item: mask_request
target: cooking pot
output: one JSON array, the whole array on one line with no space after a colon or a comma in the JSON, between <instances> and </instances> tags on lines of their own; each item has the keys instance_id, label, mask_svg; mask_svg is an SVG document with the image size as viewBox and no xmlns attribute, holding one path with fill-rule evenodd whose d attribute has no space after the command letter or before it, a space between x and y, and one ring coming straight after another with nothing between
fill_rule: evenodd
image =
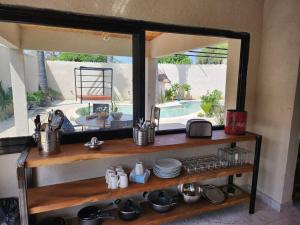
<instances>
[{"instance_id":1,"label":"cooking pot","mask_svg":"<svg viewBox=\"0 0 300 225\"><path fill-rule=\"evenodd\" d=\"M78 217L79 225L97 225L101 224L102 220L105 219L112 219L116 218L112 216L111 213L106 212L103 212L103 210L96 206L89 206L82 208L78 213ZM112 205L112 203L111 203L105 207L105 208Z\"/></svg>"},{"instance_id":2,"label":"cooking pot","mask_svg":"<svg viewBox=\"0 0 300 225\"><path fill-rule=\"evenodd\" d=\"M139 218L138 217L142 211L142 208L140 204L134 201L129 199L124 201L117 199L115 202L115 203L118 207L118 214L120 218L121 219L126 221L135 220L133 219Z\"/></svg>"},{"instance_id":3,"label":"cooking pot","mask_svg":"<svg viewBox=\"0 0 300 225\"><path fill-rule=\"evenodd\" d=\"M67 225L66 221L63 218L59 217L50 217L52 218L48 218L44 219L37 224L39 225Z\"/></svg>"},{"instance_id":4,"label":"cooking pot","mask_svg":"<svg viewBox=\"0 0 300 225\"><path fill-rule=\"evenodd\" d=\"M179 197L175 195L169 191L165 190L155 190L157 191L149 192L151 193L145 192L143 194L144 198L146 198L149 202L150 203L153 210L161 213L166 212L170 210L176 205L178 198Z\"/></svg>"},{"instance_id":5,"label":"cooking pot","mask_svg":"<svg viewBox=\"0 0 300 225\"><path fill-rule=\"evenodd\" d=\"M200 199L202 191L203 191L201 187L198 184L194 183L187 183L189 184L184 184L178 185L178 191L183 197L184 202L189 203L194 203L198 201Z\"/></svg>"}]
</instances>

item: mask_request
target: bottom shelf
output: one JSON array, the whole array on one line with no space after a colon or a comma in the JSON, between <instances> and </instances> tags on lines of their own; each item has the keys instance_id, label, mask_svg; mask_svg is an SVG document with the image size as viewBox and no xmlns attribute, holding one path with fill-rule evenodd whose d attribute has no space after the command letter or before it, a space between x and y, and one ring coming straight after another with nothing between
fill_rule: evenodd
<instances>
[{"instance_id":1,"label":"bottom shelf","mask_svg":"<svg viewBox=\"0 0 300 225\"><path fill-rule=\"evenodd\" d=\"M143 205L144 211L137 220L130 221L123 221L118 218L114 220L105 220L100 224L109 225L123 225L127 224L134 225L139 225L143 224L152 225L156 225L163 224L177 220L186 218L209 212L214 211L239 204L249 202L250 196L248 193L244 192L241 195L233 197L229 197L224 203L216 205L210 203L204 200L202 200L196 203L191 204L187 204L183 203L177 205L173 210L166 213L159 213L152 210L146 203ZM68 221L68 225L79 225L77 218L75 218ZM116 216L116 212L112 212L115 214Z\"/></svg>"}]
</instances>

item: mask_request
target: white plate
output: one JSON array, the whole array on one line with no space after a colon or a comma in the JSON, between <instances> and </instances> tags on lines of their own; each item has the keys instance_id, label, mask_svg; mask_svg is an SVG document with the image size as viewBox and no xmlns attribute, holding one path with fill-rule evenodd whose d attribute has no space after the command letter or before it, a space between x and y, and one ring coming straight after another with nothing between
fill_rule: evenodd
<instances>
[{"instance_id":1,"label":"white plate","mask_svg":"<svg viewBox=\"0 0 300 225\"><path fill-rule=\"evenodd\" d=\"M178 174L171 175L165 176L153 173L158 177L161 178L166 178L166 179L170 178L174 178L180 175L180 173Z\"/></svg>"},{"instance_id":2,"label":"white plate","mask_svg":"<svg viewBox=\"0 0 300 225\"><path fill-rule=\"evenodd\" d=\"M155 162L155 166L161 169L166 169L168 170L180 167L182 166L182 163L178 160L171 158L163 158L165 159L160 159Z\"/></svg>"}]
</instances>

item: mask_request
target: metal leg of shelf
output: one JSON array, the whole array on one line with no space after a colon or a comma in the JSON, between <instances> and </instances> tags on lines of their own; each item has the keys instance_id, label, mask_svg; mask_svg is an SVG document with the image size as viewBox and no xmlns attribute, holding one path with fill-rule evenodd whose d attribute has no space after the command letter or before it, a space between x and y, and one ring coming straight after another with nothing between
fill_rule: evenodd
<instances>
[{"instance_id":1,"label":"metal leg of shelf","mask_svg":"<svg viewBox=\"0 0 300 225\"><path fill-rule=\"evenodd\" d=\"M255 150L254 161L253 172L251 189L250 198L249 214L254 214L255 210L256 193L257 189L257 184L259 168L260 155L261 149L262 136L258 135L256 135L256 141Z\"/></svg>"},{"instance_id":2,"label":"metal leg of shelf","mask_svg":"<svg viewBox=\"0 0 300 225\"><path fill-rule=\"evenodd\" d=\"M29 225L28 211L27 208L27 190L26 192L27 187L26 172L25 163L28 153L28 151L27 150L22 152L17 162L17 171L18 185L19 199L19 203L20 219L21 225Z\"/></svg>"},{"instance_id":3,"label":"metal leg of shelf","mask_svg":"<svg viewBox=\"0 0 300 225\"><path fill-rule=\"evenodd\" d=\"M229 177L228 175L228 185L233 185L234 183L234 175L230 175ZM236 145L236 143L234 142L232 143L231 144L231 148L234 148Z\"/></svg>"}]
</instances>

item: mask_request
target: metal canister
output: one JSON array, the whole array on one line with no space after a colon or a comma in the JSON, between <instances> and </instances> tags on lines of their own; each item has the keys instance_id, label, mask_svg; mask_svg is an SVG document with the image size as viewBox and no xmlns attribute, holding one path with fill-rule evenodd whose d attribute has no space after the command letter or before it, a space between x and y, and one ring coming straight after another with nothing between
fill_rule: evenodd
<instances>
[{"instance_id":1,"label":"metal canister","mask_svg":"<svg viewBox=\"0 0 300 225\"><path fill-rule=\"evenodd\" d=\"M38 135L38 142L39 154L46 156L55 154L59 152L60 148L60 131L58 130L53 130L55 131L49 130L45 131L40 131Z\"/></svg>"},{"instance_id":2,"label":"metal canister","mask_svg":"<svg viewBox=\"0 0 300 225\"><path fill-rule=\"evenodd\" d=\"M147 128L148 143L154 143L155 141L155 125L156 124L152 123L148 125Z\"/></svg>"},{"instance_id":3,"label":"metal canister","mask_svg":"<svg viewBox=\"0 0 300 225\"><path fill-rule=\"evenodd\" d=\"M134 128L134 141L136 145L140 146L144 146L148 144L148 134L147 129Z\"/></svg>"}]
</instances>

